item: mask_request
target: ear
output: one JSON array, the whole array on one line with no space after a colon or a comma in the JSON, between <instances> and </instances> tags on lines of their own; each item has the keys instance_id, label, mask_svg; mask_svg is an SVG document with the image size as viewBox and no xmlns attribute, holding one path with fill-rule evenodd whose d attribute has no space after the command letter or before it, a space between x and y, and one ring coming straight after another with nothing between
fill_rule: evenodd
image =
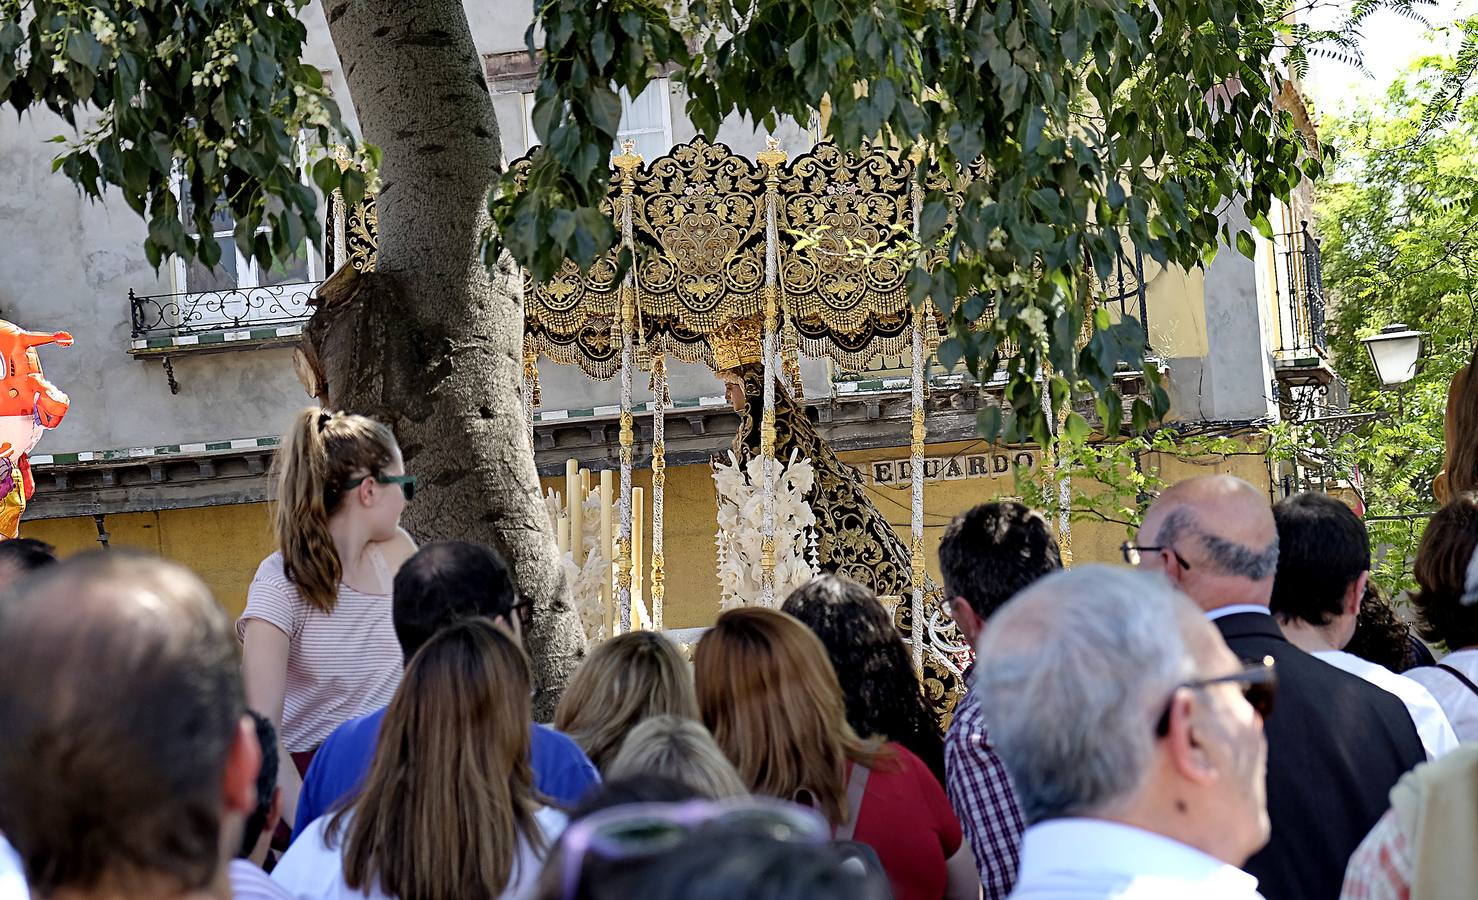
<instances>
[{"instance_id":1,"label":"ear","mask_svg":"<svg viewBox=\"0 0 1478 900\"><path fill-rule=\"evenodd\" d=\"M1371 573L1367 570L1361 573L1348 587L1344 598L1343 610L1345 615L1357 617L1360 609L1361 604Z\"/></svg>"},{"instance_id":2,"label":"ear","mask_svg":"<svg viewBox=\"0 0 1478 900\"><path fill-rule=\"evenodd\" d=\"M962 634L973 649L985 627L985 623L964 598L956 596L951 602L951 608L956 622Z\"/></svg>"},{"instance_id":3,"label":"ear","mask_svg":"<svg viewBox=\"0 0 1478 900\"><path fill-rule=\"evenodd\" d=\"M224 810L248 817L256 807L256 780L261 764L261 746L256 736L255 724L249 716L243 715L239 721L227 755L222 785Z\"/></svg>"},{"instance_id":4,"label":"ear","mask_svg":"<svg viewBox=\"0 0 1478 900\"><path fill-rule=\"evenodd\" d=\"M281 819L282 811L282 787L274 787L268 809L263 831L267 835L271 835L276 829Z\"/></svg>"},{"instance_id":5,"label":"ear","mask_svg":"<svg viewBox=\"0 0 1478 900\"><path fill-rule=\"evenodd\" d=\"M1200 728L1194 721L1204 705L1194 691L1178 691L1171 703L1170 728L1168 735L1163 739L1173 767L1180 777L1194 784L1204 786L1215 782L1218 776L1216 764L1206 751L1206 746L1200 735Z\"/></svg>"}]
</instances>

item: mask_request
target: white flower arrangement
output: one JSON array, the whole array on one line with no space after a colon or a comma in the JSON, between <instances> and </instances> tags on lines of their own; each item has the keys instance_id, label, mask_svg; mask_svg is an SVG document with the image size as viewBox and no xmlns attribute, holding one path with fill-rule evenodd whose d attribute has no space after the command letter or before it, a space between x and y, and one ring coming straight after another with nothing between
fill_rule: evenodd
<instances>
[{"instance_id":1,"label":"white flower arrangement","mask_svg":"<svg viewBox=\"0 0 1478 900\"><path fill-rule=\"evenodd\" d=\"M757 604L761 595L763 510L762 459L755 457L741 467L731 451L728 464L715 463L713 475L718 496L718 575L722 592L721 609ZM817 575L816 517L807 499L816 477L812 463L793 449L788 462L776 461L774 505L775 515L775 550L774 595L778 604L787 594Z\"/></svg>"}]
</instances>

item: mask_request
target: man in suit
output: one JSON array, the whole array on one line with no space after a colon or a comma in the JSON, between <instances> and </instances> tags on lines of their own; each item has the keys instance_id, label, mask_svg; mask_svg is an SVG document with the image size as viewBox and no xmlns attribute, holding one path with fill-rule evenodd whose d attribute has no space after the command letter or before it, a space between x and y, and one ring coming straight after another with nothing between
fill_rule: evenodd
<instances>
[{"instance_id":1,"label":"man in suit","mask_svg":"<svg viewBox=\"0 0 1478 900\"><path fill-rule=\"evenodd\" d=\"M1389 806L1388 792L1403 773L1426 759L1422 743L1401 700L1373 685L1310 656L1287 640L1268 610L1278 561L1278 533L1267 498L1249 483L1229 475L1193 478L1168 488L1149 510L1134 542L1123 545L1127 562L1162 572L1199 605L1221 632L1231 650L1244 659L1274 658L1279 680L1277 708L1266 724L1268 747L1268 807L1273 832L1268 846L1247 861L1246 870L1256 876L1267 900L1333 900L1339 895L1346 863L1361 840Z\"/></svg>"}]
</instances>

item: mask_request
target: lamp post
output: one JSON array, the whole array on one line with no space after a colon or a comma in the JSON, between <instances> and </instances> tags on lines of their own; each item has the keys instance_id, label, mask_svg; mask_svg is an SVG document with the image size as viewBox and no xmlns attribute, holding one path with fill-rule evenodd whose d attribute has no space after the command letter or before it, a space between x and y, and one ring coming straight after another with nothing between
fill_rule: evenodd
<instances>
[{"instance_id":1,"label":"lamp post","mask_svg":"<svg viewBox=\"0 0 1478 900\"><path fill-rule=\"evenodd\" d=\"M1422 340L1428 333L1411 330L1405 323L1392 323L1378 333L1361 340L1368 352L1379 381L1383 388L1395 388L1408 382L1415 376L1417 363L1421 355ZM1398 392L1398 414L1404 414L1401 396Z\"/></svg>"}]
</instances>

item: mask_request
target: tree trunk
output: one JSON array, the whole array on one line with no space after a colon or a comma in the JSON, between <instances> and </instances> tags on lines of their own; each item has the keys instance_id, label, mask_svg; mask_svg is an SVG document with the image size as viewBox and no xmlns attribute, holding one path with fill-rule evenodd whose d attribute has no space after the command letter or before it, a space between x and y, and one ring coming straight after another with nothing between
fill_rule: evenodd
<instances>
[{"instance_id":1,"label":"tree trunk","mask_svg":"<svg viewBox=\"0 0 1478 900\"><path fill-rule=\"evenodd\" d=\"M485 201L502 168L496 116L461 0L324 0L325 13L366 141L383 150L378 205L378 253L375 272L334 283L312 320L306 338L333 406L378 417L394 428L409 472L418 476L422 490L407 511L407 526L419 540L461 539L493 545L511 565L521 592L535 600L534 624L527 638L536 671L535 715L547 719L572 667L584 651L544 505L521 406L522 352L521 281L511 261L490 273L479 260L480 235L489 221Z\"/></svg>"}]
</instances>

